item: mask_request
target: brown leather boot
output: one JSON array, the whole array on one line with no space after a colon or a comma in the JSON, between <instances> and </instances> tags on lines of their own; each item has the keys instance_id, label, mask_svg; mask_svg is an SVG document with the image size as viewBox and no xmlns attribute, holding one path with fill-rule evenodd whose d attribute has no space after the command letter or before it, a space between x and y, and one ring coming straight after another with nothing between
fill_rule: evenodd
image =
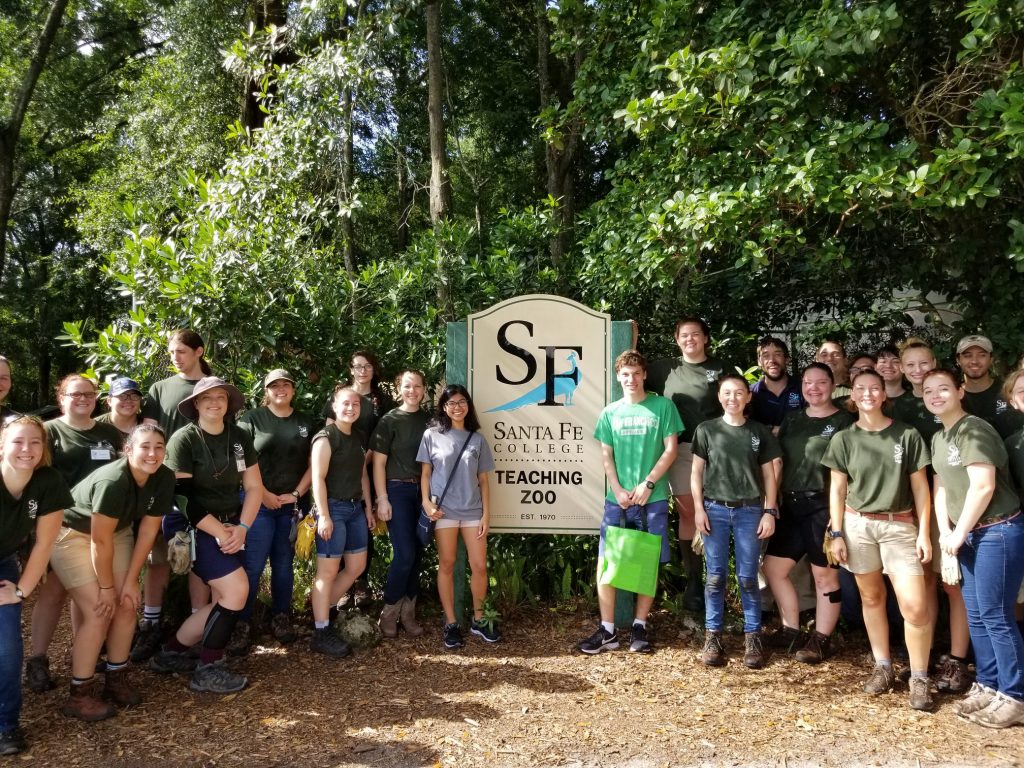
<instances>
[{"instance_id":1,"label":"brown leather boot","mask_svg":"<svg viewBox=\"0 0 1024 768\"><path fill-rule=\"evenodd\" d=\"M106 671L103 692L103 697L118 706L123 707L135 706L142 702L142 697L136 690L131 687L127 668L123 668L113 671Z\"/></svg>"},{"instance_id":2,"label":"brown leather boot","mask_svg":"<svg viewBox=\"0 0 1024 768\"><path fill-rule=\"evenodd\" d=\"M416 621L416 608L417 598L411 598L405 597L401 603L400 616L401 626L410 637L418 637L424 634L424 628Z\"/></svg>"},{"instance_id":3,"label":"brown leather boot","mask_svg":"<svg viewBox=\"0 0 1024 768\"><path fill-rule=\"evenodd\" d=\"M379 626L382 633L385 638L396 638L398 634L398 625L401 603L395 603L391 604L385 604L379 619Z\"/></svg>"},{"instance_id":4,"label":"brown leather boot","mask_svg":"<svg viewBox=\"0 0 1024 768\"><path fill-rule=\"evenodd\" d=\"M116 708L99 698L99 682L95 677L82 684L71 683L69 697L62 709L63 715L73 717L86 721L98 721L107 719L116 715Z\"/></svg>"}]
</instances>

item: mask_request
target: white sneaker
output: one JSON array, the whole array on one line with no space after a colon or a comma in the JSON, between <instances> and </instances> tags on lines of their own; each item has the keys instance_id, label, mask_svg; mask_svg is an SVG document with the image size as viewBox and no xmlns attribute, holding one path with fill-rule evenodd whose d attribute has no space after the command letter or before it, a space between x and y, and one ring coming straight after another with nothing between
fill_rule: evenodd
<instances>
[{"instance_id":1,"label":"white sneaker","mask_svg":"<svg viewBox=\"0 0 1024 768\"><path fill-rule=\"evenodd\" d=\"M1024 702L1013 699L1002 693L997 693L994 699L985 709L978 712L970 718L975 723L992 728L1006 728L1018 724L1024 724Z\"/></svg>"}]
</instances>

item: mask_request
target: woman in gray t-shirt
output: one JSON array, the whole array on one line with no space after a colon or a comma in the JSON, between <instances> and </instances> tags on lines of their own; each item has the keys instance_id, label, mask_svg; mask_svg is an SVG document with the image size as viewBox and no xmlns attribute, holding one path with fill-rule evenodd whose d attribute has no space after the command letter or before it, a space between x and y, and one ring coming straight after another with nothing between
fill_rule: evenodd
<instances>
[{"instance_id":1,"label":"woman in gray t-shirt","mask_svg":"<svg viewBox=\"0 0 1024 768\"><path fill-rule=\"evenodd\" d=\"M490 519L488 473L494 469L493 457L486 441L479 431L479 423L468 391L460 385L450 385L441 394L435 416L421 440L416 459L421 465L421 493L424 512L436 523L435 533L439 564L437 580L439 596L446 616L443 640L446 648L455 649L464 645L454 608L454 570L460 528L472 571L471 584L474 614L470 632L491 643L501 640L495 623L483 621L483 606L487 591L486 540Z\"/></svg>"}]
</instances>

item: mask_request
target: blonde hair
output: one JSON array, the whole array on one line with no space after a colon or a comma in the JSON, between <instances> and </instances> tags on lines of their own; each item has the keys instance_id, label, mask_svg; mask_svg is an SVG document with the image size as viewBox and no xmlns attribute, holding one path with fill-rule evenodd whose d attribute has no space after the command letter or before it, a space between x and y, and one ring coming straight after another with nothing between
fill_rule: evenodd
<instances>
[{"instance_id":1,"label":"blonde hair","mask_svg":"<svg viewBox=\"0 0 1024 768\"><path fill-rule=\"evenodd\" d=\"M4 424L0 429L0 460L3 456L3 444L9 429L16 426L30 425L36 427L39 431L43 441L43 446L41 458L36 467L49 466L52 461L49 439L42 421L38 417L32 416L21 416Z\"/></svg>"},{"instance_id":2,"label":"blonde hair","mask_svg":"<svg viewBox=\"0 0 1024 768\"><path fill-rule=\"evenodd\" d=\"M1010 373L1005 380L1002 389L1002 393L1005 400L1012 405L1012 392L1018 380L1022 377L1024 377L1024 368L1019 368Z\"/></svg>"}]
</instances>

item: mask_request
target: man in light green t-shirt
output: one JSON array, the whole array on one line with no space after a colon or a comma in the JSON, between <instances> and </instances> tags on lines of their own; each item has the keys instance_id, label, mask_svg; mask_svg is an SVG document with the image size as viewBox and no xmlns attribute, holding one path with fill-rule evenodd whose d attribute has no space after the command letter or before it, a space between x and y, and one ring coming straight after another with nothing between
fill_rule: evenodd
<instances>
[{"instance_id":1,"label":"man in light green t-shirt","mask_svg":"<svg viewBox=\"0 0 1024 768\"><path fill-rule=\"evenodd\" d=\"M630 350L619 355L615 362L616 376L625 397L605 407L598 420L594 435L602 444L602 459L608 486L599 550L598 588L601 622L595 633L578 644L579 651L592 655L619 647L614 624L616 588L601 581L606 528L639 523L649 533L661 536L662 544L660 562L667 562L669 554L667 528L669 491L666 473L676 456L679 434L684 428L676 408L669 399L645 391L644 383L647 373L646 359L638 351ZM653 602L653 596L638 594L629 650L638 653L652 652L646 620Z\"/></svg>"}]
</instances>

